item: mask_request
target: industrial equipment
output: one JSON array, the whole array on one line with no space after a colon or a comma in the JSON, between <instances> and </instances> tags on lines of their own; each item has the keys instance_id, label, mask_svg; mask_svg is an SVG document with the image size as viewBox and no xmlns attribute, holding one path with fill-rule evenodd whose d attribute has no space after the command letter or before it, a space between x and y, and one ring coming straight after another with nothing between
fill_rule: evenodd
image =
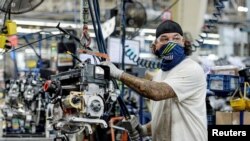
<instances>
[{"instance_id":1,"label":"industrial equipment","mask_svg":"<svg viewBox=\"0 0 250 141\"><path fill-rule=\"evenodd\" d=\"M100 65L84 64L83 66L64 72L51 76L51 80L46 81L43 87L44 91L49 95L50 103L48 106L48 118L53 129L57 131L57 138L63 138L62 135L67 134L72 134L76 133L81 132L86 135L90 135L94 132L96 127L99 126L102 128L107 128L108 126L105 116L109 114L110 109L117 98L118 89L114 87L114 85L109 75L109 67ZM67 140L66 136L64 139Z\"/></svg>"}]
</instances>

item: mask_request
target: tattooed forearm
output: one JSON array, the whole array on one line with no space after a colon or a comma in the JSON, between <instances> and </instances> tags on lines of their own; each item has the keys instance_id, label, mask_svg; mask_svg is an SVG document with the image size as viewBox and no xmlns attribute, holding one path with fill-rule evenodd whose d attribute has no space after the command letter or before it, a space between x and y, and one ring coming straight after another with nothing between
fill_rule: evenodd
<instances>
[{"instance_id":1,"label":"tattooed forearm","mask_svg":"<svg viewBox=\"0 0 250 141\"><path fill-rule=\"evenodd\" d=\"M157 82L151 81L133 76L129 74L125 73L123 73L120 79L123 83L129 87L134 90L141 95L148 98L156 101L165 99L169 98L176 97L176 95L172 88L167 84L162 82Z\"/></svg>"}]
</instances>

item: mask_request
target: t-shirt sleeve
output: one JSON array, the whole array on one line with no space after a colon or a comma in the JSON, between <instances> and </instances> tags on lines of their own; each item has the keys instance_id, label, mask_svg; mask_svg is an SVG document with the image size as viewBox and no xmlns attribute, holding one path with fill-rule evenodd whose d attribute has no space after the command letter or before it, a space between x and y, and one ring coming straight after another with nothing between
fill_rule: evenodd
<instances>
[{"instance_id":1,"label":"t-shirt sleeve","mask_svg":"<svg viewBox=\"0 0 250 141\"><path fill-rule=\"evenodd\" d=\"M176 93L178 101L180 102L188 98L193 96L199 90L204 88L204 85L206 85L205 76L205 75L201 68L200 68L196 65L192 67L188 67L184 69L180 70L172 75L171 75L164 80L164 82L171 86L175 93Z\"/></svg>"}]
</instances>

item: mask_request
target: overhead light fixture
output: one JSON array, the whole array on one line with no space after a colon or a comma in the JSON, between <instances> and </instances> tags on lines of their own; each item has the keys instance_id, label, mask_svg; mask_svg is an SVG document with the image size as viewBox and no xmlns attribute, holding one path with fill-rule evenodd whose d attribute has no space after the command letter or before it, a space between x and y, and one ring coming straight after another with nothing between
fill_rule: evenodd
<instances>
[{"instance_id":1,"label":"overhead light fixture","mask_svg":"<svg viewBox=\"0 0 250 141\"><path fill-rule=\"evenodd\" d=\"M155 40L155 36L154 36L150 34L151 35L145 36L145 40L154 41Z\"/></svg>"},{"instance_id":2,"label":"overhead light fixture","mask_svg":"<svg viewBox=\"0 0 250 141\"><path fill-rule=\"evenodd\" d=\"M218 40L211 40L205 39L203 43L203 44L216 45L220 45L220 41Z\"/></svg>"},{"instance_id":3,"label":"overhead light fixture","mask_svg":"<svg viewBox=\"0 0 250 141\"><path fill-rule=\"evenodd\" d=\"M1 53L0 58L0 60L3 60L3 55ZM3 52L2 48L1 50L0 48L0 52Z\"/></svg>"},{"instance_id":4,"label":"overhead light fixture","mask_svg":"<svg viewBox=\"0 0 250 141\"><path fill-rule=\"evenodd\" d=\"M214 61L219 59L220 58L216 55L214 54L210 54L207 56L209 60L213 60Z\"/></svg>"},{"instance_id":5,"label":"overhead light fixture","mask_svg":"<svg viewBox=\"0 0 250 141\"><path fill-rule=\"evenodd\" d=\"M35 26L50 27L57 27L55 26L59 23L54 21L49 21L33 20L22 20L17 19L13 20L15 21L17 25L26 25ZM71 27L72 28L80 28L83 26L80 24L71 23L67 22L63 22L65 23L61 23L60 26L60 27L65 28ZM89 25L89 28L91 29L94 27L91 25Z\"/></svg>"},{"instance_id":6,"label":"overhead light fixture","mask_svg":"<svg viewBox=\"0 0 250 141\"><path fill-rule=\"evenodd\" d=\"M34 52L34 50L29 48L26 48L25 51L26 54L33 54Z\"/></svg>"},{"instance_id":7,"label":"overhead light fixture","mask_svg":"<svg viewBox=\"0 0 250 141\"><path fill-rule=\"evenodd\" d=\"M27 28L23 28L19 26L17 28L17 32L20 33L33 33L41 31L41 29L35 29Z\"/></svg>"},{"instance_id":8,"label":"overhead light fixture","mask_svg":"<svg viewBox=\"0 0 250 141\"><path fill-rule=\"evenodd\" d=\"M5 50L1 48L0 49L0 55L1 57L2 53L4 53ZM1 59L1 58L0 57L0 59Z\"/></svg>"},{"instance_id":9,"label":"overhead light fixture","mask_svg":"<svg viewBox=\"0 0 250 141\"><path fill-rule=\"evenodd\" d=\"M248 12L248 8L247 7L239 6L238 9L239 12Z\"/></svg>"},{"instance_id":10,"label":"overhead light fixture","mask_svg":"<svg viewBox=\"0 0 250 141\"><path fill-rule=\"evenodd\" d=\"M156 30L157 29L150 29L142 28L141 30L140 28L140 32L143 36L145 33L151 34L155 34ZM128 32L135 32L136 31L135 28L127 27L126 30Z\"/></svg>"},{"instance_id":11,"label":"overhead light fixture","mask_svg":"<svg viewBox=\"0 0 250 141\"><path fill-rule=\"evenodd\" d=\"M201 34L202 37L213 38L217 39L221 36L219 34L211 33L201 33Z\"/></svg>"}]
</instances>

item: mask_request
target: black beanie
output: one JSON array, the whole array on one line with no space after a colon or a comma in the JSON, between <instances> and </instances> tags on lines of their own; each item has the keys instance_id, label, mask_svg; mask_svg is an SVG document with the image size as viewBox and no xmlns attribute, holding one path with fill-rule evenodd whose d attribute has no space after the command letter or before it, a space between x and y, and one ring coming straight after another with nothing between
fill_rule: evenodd
<instances>
[{"instance_id":1,"label":"black beanie","mask_svg":"<svg viewBox=\"0 0 250 141\"><path fill-rule=\"evenodd\" d=\"M175 32L178 33L183 36L183 32L181 26L177 23L171 20L166 20L164 21L160 24L158 26L156 30L156 38L157 38L162 34L167 33L171 33Z\"/></svg>"}]
</instances>

